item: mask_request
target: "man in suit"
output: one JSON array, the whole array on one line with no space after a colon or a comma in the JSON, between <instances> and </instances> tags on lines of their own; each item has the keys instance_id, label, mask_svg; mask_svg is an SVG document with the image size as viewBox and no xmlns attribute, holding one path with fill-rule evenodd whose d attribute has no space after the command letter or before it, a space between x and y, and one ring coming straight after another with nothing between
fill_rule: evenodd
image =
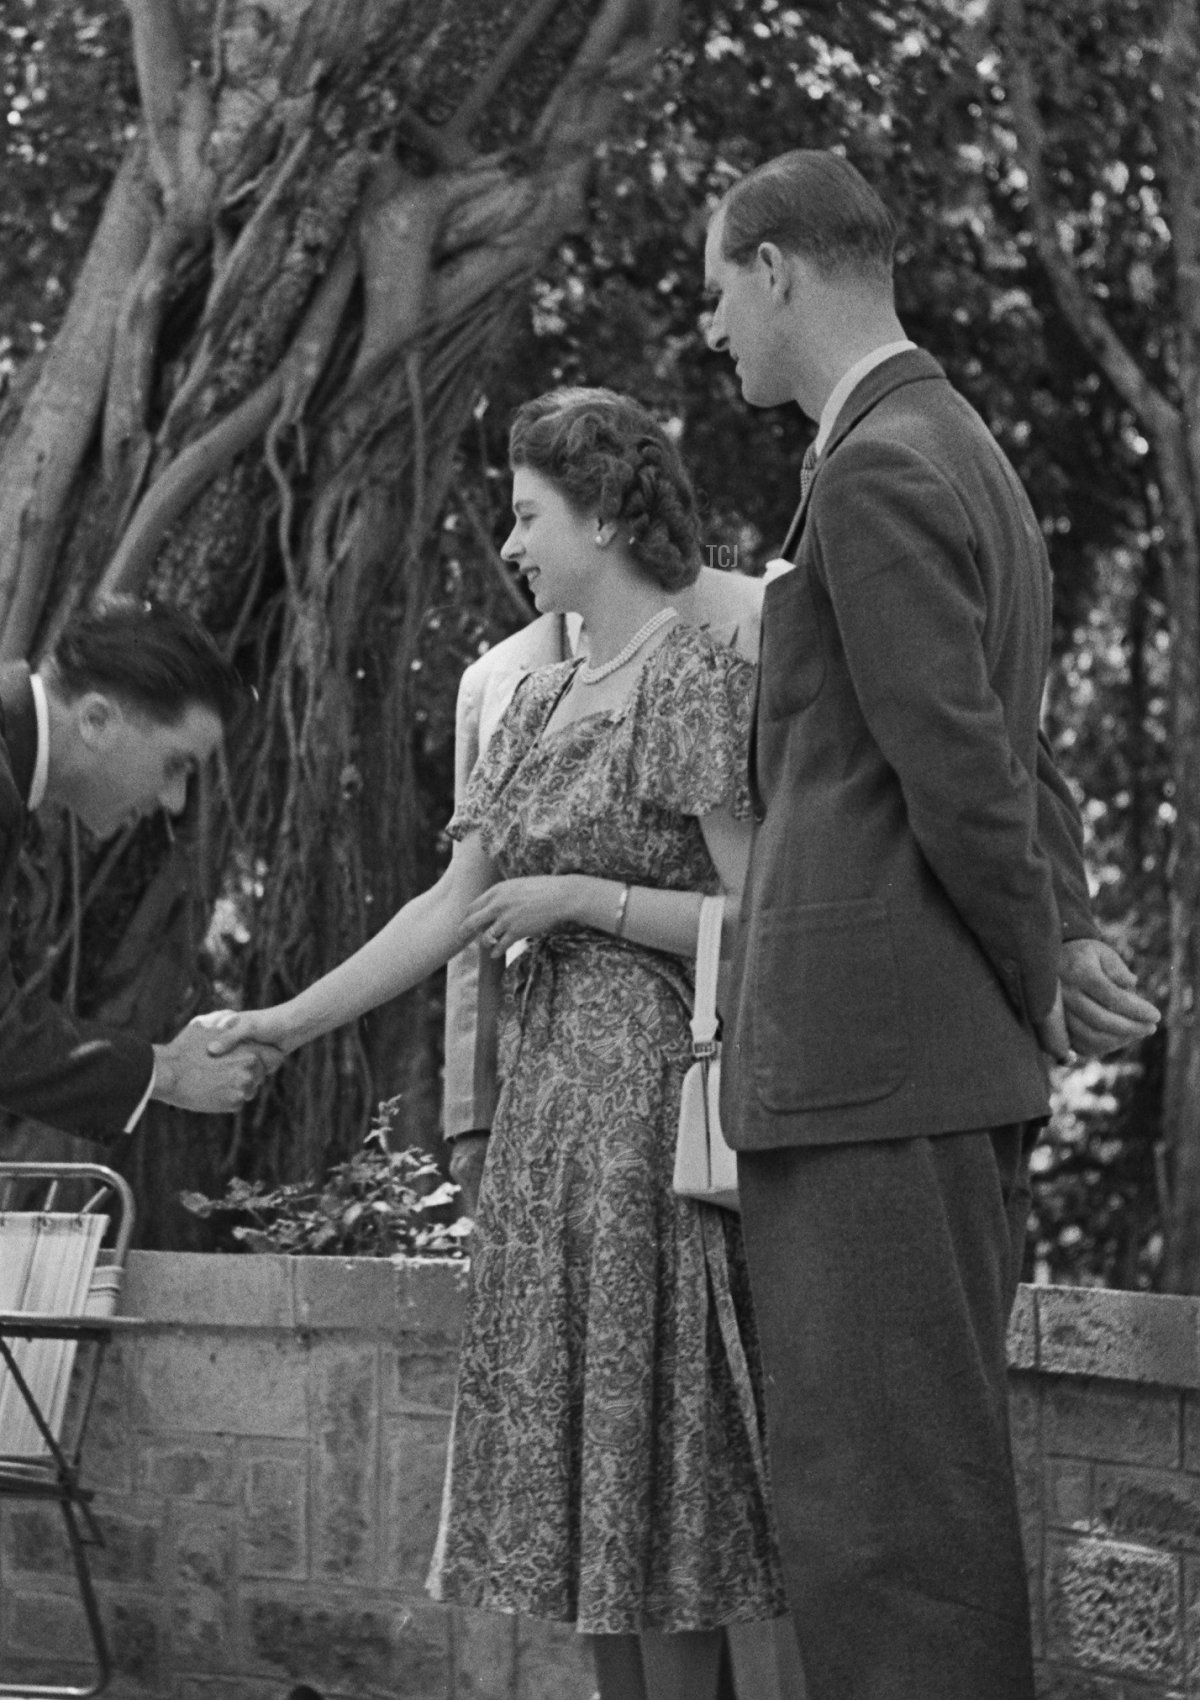
<instances>
[{"instance_id":1,"label":"man in suit","mask_svg":"<svg viewBox=\"0 0 1200 1700\"><path fill-rule=\"evenodd\" d=\"M797 402L818 425L787 550L795 565L767 588L752 760L757 825L734 977L737 990L724 1060L723 1120L739 1156L743 1215L767 1378L773 1486L789 1591L812 1700L1034 1700L1029 1611L1007 1425L1005 1335L1025 1235L1027 1153L1048 1108L1045 1056L1113 1048L1151 1030L1158 1017L1091 924L1070 798L1039 735L1039 709L1049 658L1051 582L1043 536L1014 473L981 420L899 325L892 296L893 221L866 182L839 156L804 151L772 161L732 187L710 222L706 252L711 347L730 353L752 406Z\"/></svg>"},{"instance_id":2,"label":"man in suit","mask_svg":"<svg viewBox=\"0 0 1200 1700\"><path fill-rule=\"evenodd\" d=\"M22 841L29 813L65 808L101 840L159 808L176 815L184 808L190 776L214 754L240 704L242 687L210 638L190 618L173 609L118 601L77 615L68 623L47 662L34 673L22 663L0 671L0 1107L91 1139L109 1141L134 1127L151 1098L199 1111L232 1111L262 1083L265 1062L247 1047L223 1058L209 1057L205 1027L191 1025L168 1044L153 1045L137 1035L73 1016L38 989L21 994L11 960L11 911Z\"/></svg>"}]
</instances>

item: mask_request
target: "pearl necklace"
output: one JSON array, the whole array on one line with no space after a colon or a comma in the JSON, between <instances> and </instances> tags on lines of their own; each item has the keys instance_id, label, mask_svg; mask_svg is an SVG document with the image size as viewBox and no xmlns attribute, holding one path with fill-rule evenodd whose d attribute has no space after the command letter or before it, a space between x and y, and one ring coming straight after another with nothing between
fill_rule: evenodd
<instances>
[{"instance_id":1,"label":"pearl necklace","mask_svg":"<svg viewBox=\"0 0 1200 1700\"><path fill-rule=\"evenodd\" d=\"M623 667L663 626L676 617L676 610L672 607L663 607L642 626L622 649L606 663L594 669L586 663L580 668L577 677L582 685L594 685Z\"/></svg>"}]
</instances>

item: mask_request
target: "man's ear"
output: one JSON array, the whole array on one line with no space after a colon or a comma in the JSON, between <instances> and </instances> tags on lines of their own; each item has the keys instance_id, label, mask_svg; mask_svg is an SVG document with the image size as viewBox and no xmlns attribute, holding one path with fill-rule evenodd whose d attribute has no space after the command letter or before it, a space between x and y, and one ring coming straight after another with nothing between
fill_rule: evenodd
<instances>
[{"instance_id":1,"label":"man's ear","mask_svg":"<svg viewBox=\"0 0 1200 1700\"><path fill-rule=\"evenodd\" d=\"M761 268L763 279L770 294L777 303L784 305L790 301L796 281L796 268L803 263L795 255L787 254L773 242L765 241L760 244L756 253L756 262Z\"/></svg>"},{"instance_id":2,"label":"man's ear","mask_svg":"<svg viewBox=\"0 0 1200 1700\"><path fill-rule=\"evenodd\" d=\"M89 749L103 748L111 737L119 716L118 706L109 696L99 691L89 691L79 698L74 705L74 718L81 742Z\"/></svg>"}]
</instances>

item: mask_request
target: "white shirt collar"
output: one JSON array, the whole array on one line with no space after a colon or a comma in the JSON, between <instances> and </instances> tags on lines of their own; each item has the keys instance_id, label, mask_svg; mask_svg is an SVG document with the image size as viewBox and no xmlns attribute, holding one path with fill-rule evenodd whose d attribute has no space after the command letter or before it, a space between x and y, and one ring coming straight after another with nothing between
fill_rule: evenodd
<instances>
[{"instance_id":1,"label":"white shirt collar","mask_svg":"<svg viewBox=\"0 0 1200 1700\"><path fill-rule=\"evenodd\" d=\"M917 347L911 340L903 339L880 346L855 363L841 378L829 396L822 411L814 446L817 455L823 452L843 407L858 384L876 367L894 356Z\"/></svg>"},{"instance_id":2,"label":"white shirt collar","mask_svg":"<svg viewBox=\"0 0 1200 1700\"><path fill-rule=\"evenodd\" d=\"M34 812L40 807L44 799L48 777L49 755L49 714L45 686L40 676L35 672L30 674L36 721L36 757L27 805L29 811Z\"/></svg>"}]
</instances>

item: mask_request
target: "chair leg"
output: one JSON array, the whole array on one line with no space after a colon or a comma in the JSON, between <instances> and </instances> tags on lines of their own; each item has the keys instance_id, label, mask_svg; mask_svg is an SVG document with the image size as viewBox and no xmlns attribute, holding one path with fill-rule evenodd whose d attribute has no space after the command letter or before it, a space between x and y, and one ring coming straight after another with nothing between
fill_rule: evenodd
<instances>
[{"instance_id":1,"label":"chair leg","mask_svg":"<svg viewBox=\"0 0 1200 1700\"><path fill-rule=\"evenodd\" d=\"M58 1683L0 1682L0 1696L19 1696L34 1700L92 1700L108 1687L112 1674L112 1661L88 1564L84 1540L75 1515L76 1508L69 1497L63 1496L58 1500L64 1519L78 1585L92 1642L96 1671L95 1678L85 1686Z\"/></svg>"},{"instance_id":2,"label":"chair leg","mask_svg":"<svg viewBox=\"0 0 1200 1700\"><path fill-rule=\"evenodd\" d=\"M92 1644L96 1675L89 1685L51 1683L47 1684L0 1681L0 1698L20 1696L33 1700L89 1700L103 1693L110 1683L113 1672L112 1660L90 1571L86 1549L88 1544L103 1546L103 1536L84 1492L76 1488L72 1472L55 1444L54 1449L60 1464L57 1500L62 1512L80 1596ZM77 1513L82 1515L88 1531L86 1538L80 1528Z\"/></svg>"},{"instance_id":3,"label":"chair leg","mask_svg":"<svg viewBox=\"0 0 1200 1700\"><path fill-rule=\"evenodd\" d=\"M64 1695L87 1697L99 1695L107 1688L112 1674L112 1662L90 1571L85 1545L75 1514L75 1506L70 1499L63 1498L60 1502L67 1531L81 1597L93 1645L97 1674L94 1684L87 1688L63 1688L57 1691ZM54 1688L42 1692L55 1693Z\"/></svg>"}]
</instances>

